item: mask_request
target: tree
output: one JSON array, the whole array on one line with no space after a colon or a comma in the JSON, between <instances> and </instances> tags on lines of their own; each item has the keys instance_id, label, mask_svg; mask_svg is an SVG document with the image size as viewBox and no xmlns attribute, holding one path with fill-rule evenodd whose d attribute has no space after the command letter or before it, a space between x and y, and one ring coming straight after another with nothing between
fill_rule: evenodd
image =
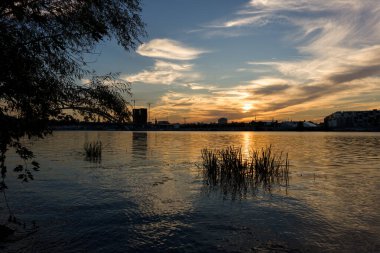
<instances>
[{"instance_id":1,"label":"tree","mask_svg":"<svg viewBox=\"0 0 380 253\"><path fill-rule=\"evenodd\" d=\"M49 120L63 115L68 111L92 118L99 116L108 121L119 123L127 122L130 117L127 100L123 94L130 94L129 83L117 79L116 75L110 74L102 76L98 76L89 69L85 61L86 54L93 53L96 45L102 40L115 38L119 44L127 50L134 49L140 42L140 38L145 35L144 26L140 16L141 10L140 0L72 0L68 1L54 0L1 0L0 5L0 159L0 167L2 179L0 183L0 192L7 188L3 180L6 176L7 168L5 163L6 153L9 148L13 148L20 157L26 162L31 160L34 156L32 151L27 148L19 141L22 136L31 136L43 137L50 132L47 126ZM25 181L33 179L32 170L39 170L38 162L32 161L31 166L19 165L15 169L19 174L19 178ZM91 75L93 76L88 84L81 84L80 80Z\"/></svg>"}]
</instances>

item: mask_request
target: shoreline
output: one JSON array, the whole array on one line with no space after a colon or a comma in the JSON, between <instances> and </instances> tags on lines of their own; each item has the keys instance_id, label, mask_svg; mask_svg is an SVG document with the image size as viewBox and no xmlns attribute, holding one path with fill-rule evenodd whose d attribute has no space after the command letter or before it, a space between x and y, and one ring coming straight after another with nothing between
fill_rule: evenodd
<instances>
[{"instance_id":1,"label":"shoreline","mask_svg":"<svg viewBox=\"0 0 380 253\"><path fill-rule=\"evenodd\" d=\"M230 129L226 128L220 129L212 129L202 128L192 129L184 128L180 129L170 128L127 128L129 129L123 128L94 128L78 127L80 128L72 127L53 127L49 129L54 132L57 131L115 131L138 132L243 132L302 132L380 132L380 129L330 129L332 130L326 129L285 129L287 130L281 129L248 129L244 128L238 129L240 128Z\"/></svg>"}]
</instances>

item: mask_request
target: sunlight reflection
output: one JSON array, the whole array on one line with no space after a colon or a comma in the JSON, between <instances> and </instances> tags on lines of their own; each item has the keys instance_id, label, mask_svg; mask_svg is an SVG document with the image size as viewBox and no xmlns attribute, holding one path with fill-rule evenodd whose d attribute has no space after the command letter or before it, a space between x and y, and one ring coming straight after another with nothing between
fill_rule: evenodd
<instances>
[{"instance_id":1,"label":"sunlight reflection","mask_svg":"<svg viewBox=\"0 0 380 253\"><path fill-rule=\"evenodd\" d=\"M243 132L242 135L242 139L241 143L242 148L242 152L245 157L248 158L248 154L252 151L253 145L252 140L253 134L250 132Z\"/></svg>"}]
</instances>

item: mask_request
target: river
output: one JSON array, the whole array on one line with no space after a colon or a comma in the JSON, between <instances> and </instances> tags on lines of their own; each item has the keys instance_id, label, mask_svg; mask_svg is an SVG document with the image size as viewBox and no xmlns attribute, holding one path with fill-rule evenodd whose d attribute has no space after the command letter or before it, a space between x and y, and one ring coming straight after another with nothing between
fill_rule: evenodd
<instances>
[{"instance_id":1,"label":"river","mask_svg":"<svg viewBox=\"0 0 380 253\"><path fill-rule=\"evenodd\" d=\"M16 174L10 171L7 175L9 205L18 218L29 223L35 221L38 226L38 231L19 241L0 244L3 251L46 252L250 252L380 252L380 133L296 132L179 132L59 131L41 140L27 141L31 145L42 170L34 172L35 180L24 184L16 180ZM244 154L271 145L276 151L288 153L290 162L289 186L280 185L268 191L264 189L238 196L205 185L199 166L202 148L223 148L229 146L241 147ZM101 140L103 144L102 160L98 163L85 160L83 146L85 141ZM9 169L19 163L16 156L9 154L8 165ZM7 217L4 201L0 201L1 218Z\"/></svg>"}]
</instances>

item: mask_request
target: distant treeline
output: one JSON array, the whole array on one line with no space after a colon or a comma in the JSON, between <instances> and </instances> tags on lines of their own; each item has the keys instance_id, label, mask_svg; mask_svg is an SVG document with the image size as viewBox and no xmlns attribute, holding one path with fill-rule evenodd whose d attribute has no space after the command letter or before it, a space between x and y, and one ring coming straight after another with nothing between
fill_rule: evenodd
<instances>
[{"instance_id":1,"label":"distant treeline","mask_svg":"<svg viewBox=\"0 0 380 253\"><path fill-rule=\"evenodd\" d=\"M101 122L88 122L71 119L65 119L63 120L54 120L50 121L49 125L52 130L138 130L145 131L165 130L176 131L279 131L284 130L304 131L302 130L311 131L325 130L324 129L323 125L318 125L318 127L310 128L303 126L302 122L296 124L295 127L289 128L276 121L270 122L256 122L244 123L234 122L226 124L206 123L171 124L150 124L144 125L124 124L120 124Z\"/></svg>"}]
</instances>

